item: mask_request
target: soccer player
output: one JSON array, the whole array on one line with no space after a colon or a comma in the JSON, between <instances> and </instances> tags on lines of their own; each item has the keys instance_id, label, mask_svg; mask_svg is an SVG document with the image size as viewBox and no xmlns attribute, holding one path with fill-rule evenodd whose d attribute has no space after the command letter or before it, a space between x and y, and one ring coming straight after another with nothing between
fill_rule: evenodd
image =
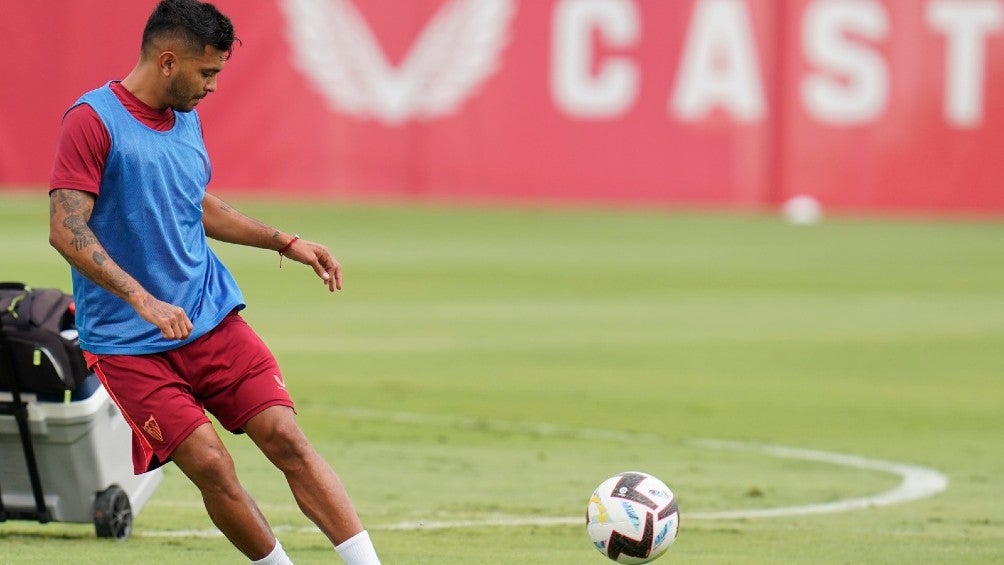
<instances>
[{"instance_id":1,"label":"soccer player","mask_svg":"<svg viewBox=\"0 0 1004 565\"><path fill-rule=\"evenodd\" d=\"M83 95L63 117L50 186L50 243L70 263L80 340L88 362L133 429L133 466L141 474L172 460L200 490L209 516L235 547L255 563L281 564L290 562L258 506L238 481L232 459L205 413L207 409L231 432L244 432L285 476L299 507L332 542L349 565L379 565L378 557L338 476L310 445L295 419L292 402L274 356L238 313L246 305L234 278L207 245L207 238L278 251L278 255L310 266L331 292L342 287L342 268L327 248L246 217L206 190L211 170L195 106L217 88L217 78L229 59L236 38L231 20L210 4L192 0L162 0L146 21L138 63L122 81L113 81Z\"/></svg>"}]
</instances>

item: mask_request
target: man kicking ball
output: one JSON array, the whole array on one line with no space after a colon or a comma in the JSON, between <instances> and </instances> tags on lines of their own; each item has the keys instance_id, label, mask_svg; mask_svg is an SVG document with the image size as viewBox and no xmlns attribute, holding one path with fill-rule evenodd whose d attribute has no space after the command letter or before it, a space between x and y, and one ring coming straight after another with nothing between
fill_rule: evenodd
<instances>
[{"instance_id":1,"label":"man kicking ball","mask_svg":"<svg viewBox=\"0 0 1004 565\"><path fill-rule=\"evenodd\" d=\"M133 465L138 474L173 461L200 490L209 516L235 547L255 563L291 563L261 511L238 480L231 457L204 412L208 410L231 432L244 432L285 476L300 509L318 526L349 565L379 565L377 554L338 476L311 446L298 424L276 359L239 314L245 305L236 280L207 245L207 238L277 251L280 256L309 265L331 291L342 288L342 269L327 247L281 231L243 215L206 190L211 168L195 106L215 88L236 40L231 20L210 4L192 0L162 0L146 21L138 63L122 81L113 81L82 96L63 117L50 187L50 243L70 263L80 340L88 362L133 429Z\"/></svg>"}]
</instances>

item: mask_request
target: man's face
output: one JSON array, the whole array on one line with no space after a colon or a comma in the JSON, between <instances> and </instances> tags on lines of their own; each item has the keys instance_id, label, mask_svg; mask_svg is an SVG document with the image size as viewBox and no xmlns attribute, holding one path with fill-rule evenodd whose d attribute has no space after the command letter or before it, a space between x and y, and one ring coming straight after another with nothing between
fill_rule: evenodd
<instances>
[{"instance_id":1,"label":"man's face","mask_svg":"<svg viewBox=\"0 0 1004 565\"><path fill-rule=\"evenodd\" d=\"M200 100L216 90L217 76L222 70L225 64L227 53L210 46L206 46L202 55L189 54L179 56L176 71L171 74L166 90L168 105L177 111L186 112L193 110Z\"/></svg>"}]
</instances>

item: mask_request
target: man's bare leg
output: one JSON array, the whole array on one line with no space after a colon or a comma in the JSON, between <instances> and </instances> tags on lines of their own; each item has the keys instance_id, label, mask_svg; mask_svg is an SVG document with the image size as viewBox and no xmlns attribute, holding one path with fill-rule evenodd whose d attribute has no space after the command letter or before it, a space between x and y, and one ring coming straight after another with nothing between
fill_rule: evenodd
<instances>
[{"instance_id":1,"label":"man's bare leg","mask_svg":"<svg viewBox=\"0 0 1004 565\"><path fill-rule=\"evenodd\" d=\"M239 482L232 459L212 425L207 423L200 426L179 445L171 456L172 460L200 490L208 513L213 522L235 547L251 560L258 560L268 555L276 545L276 539L264 516L252 498Z\"/></svg>"},{"instance_id":2,"label":"man's bare leg","mask_svg":"<svg viewBox=\"0 0 1004 565\"><path fill-rule=\"evenodd\" d=\"M244 430L276 467L284 473L297 503L305 515L336 545L363 531L362 524L342 483L331 467L312 447L297 423L292 409L282 406L275 406L267 409L252 418L244 425Z\"/></svg>"}]
</instances>

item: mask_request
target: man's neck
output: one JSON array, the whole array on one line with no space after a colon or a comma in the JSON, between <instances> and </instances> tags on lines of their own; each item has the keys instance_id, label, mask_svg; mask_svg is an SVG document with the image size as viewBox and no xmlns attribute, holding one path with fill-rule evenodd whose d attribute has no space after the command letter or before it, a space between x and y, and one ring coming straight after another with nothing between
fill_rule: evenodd
<instances>
[{"instance_id":1,"label":"man's neck","mask_svg":"<svg viewBox=\"0 0 1004 565\"><path fill-rule=\"evenodd\" d=\"M153 82L149 76L150 70L145 68L141 60L137 65L121 82L122 86L131 93L139 100L151 108L158 110L163 110L168 107L157 94L157 90L150 86Z\"/></svg>"}]
</instances>

